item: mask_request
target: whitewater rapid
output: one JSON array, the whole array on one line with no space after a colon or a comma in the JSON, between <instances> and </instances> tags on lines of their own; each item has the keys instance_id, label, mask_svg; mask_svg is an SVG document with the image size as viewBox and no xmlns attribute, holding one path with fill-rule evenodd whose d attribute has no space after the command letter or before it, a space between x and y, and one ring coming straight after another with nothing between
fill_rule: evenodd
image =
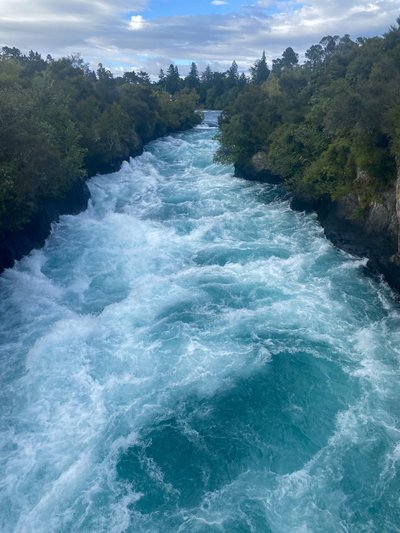
<instances>
[{"instance_id":1,"label":"whitewater rapid","mask_svg":"<svg viewBox=\"0 0 400 533\"><path fill-rule=\"evenodd\" d=\"M118 173L94 177L89 183L91 194L89 209L77 216L62 216L42 250L36 250L0 277L0 531L5 532L197 532L206 533L223 532L400 532L400 368L400 317L398 304L387 286L365 274L365 261L336 250L325 238L315 216L292 212L278 187L235 179L231 168L213 163L216 114L210 113L206 125L150 143L143 155L124 163Z\"/></svg>"}]
</instances>

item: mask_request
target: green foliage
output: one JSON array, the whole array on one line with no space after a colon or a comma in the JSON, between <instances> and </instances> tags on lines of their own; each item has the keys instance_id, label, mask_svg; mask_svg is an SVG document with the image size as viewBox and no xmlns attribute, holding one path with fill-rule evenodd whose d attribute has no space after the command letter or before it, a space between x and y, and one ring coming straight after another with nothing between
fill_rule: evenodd
<instances>
[{"instance_id":1,"label":"green foliage","mask_svg":"<svg viewBox=\"0 0 400 533\"><path fill-rule=\"evenodd\" d=\"M352 190L352 185L356 177L356 168L354 159L347 141L342 139L337 139L328 146L326 150L306 168L303 176L300 182L302 188L312 193L315 197L329 196L334 200L346 194Z\"/></svg>"},{"instance_id":2,"label":"green foliage","mask_svg":"<svg viewBox=\"0 0 400 533\"><path fill-rule=\"evenodd\" d=\"M292 124L283 124L274 130L270 137L270 142L268 148L268 155L267 159L271 170L274 174L287 178L291 178L298 175L302 171L305 161L305 147L301 138L301 132Z\"/></svg>"},{"instance_id":3,"label":"green foliage","mask_svg":"<svg viewBox=\"0 0 400 533\"><path fill-rule=\"evenodd\" d=\"M221 143L216 159L242 166L248 163L253 155L261 150L265 153L269 170L285 179L288 185L296 189L304 190L317 197L328 196L334 199L354 190L364 201L376 200L396 177L396 168L400 163L400 26L394 26L381 38L359 39L352 41L349 36L327 36L307 50L305 63L298 66L296 53L288 47L280 58L273 61L272 73L266 82L244 90L228 108L221 119L219 139ZM369 179L357 180L358 170L363 170Z\"/></svg>"},{"instance_id":4,"label":"green foliage","mask_svg":"<svg viewBox=\"0 0 400 533\"><path fill-rule=\"evenodd\" d=\"M276 58L278 59L273 60L273 64L272 71L273 73L278 75L284 71L289 69L290 71L294 66L298 64L298 54L294 52L293 48L288 47L283 53L281 58Z\"/></svg>"},{"instance_id":5,"label":"green foliage","mask_svg":"<svg viewBox=\"0 0 400 533\"><path fill-rule=\"evenodd\" d=\"M388 113L387 119L386 123L384 127L385 131L389 136L390 140L389 147L390 145L391 154L394 158L396 162L398 168L400 168L400 95L398 95L390 109Z\"/></svg>"},{"instance_id":6,"label":"green foliage","mask_svg":"<svg viewBox=\"0 0 400 533\"><path fill-rule=\"evenodd\" d=\"M54 60L49 55L45 61L40 55L32 51L26 57L16 48L4 47L0 55L0 229L15 229L21 227L37 213L48 199L62 196L73 187L76 181L95 173L116 170L123 159L140 152L144 143L160 135L195 125L201 120L195 111L197 96L189 91L177 93L173 100L165 93L160 93L150 82L149 76L144 72L128 72L121 78L114 78L111 72L100 64L95 75L78 55Z\"/></svg>"},{"instance_id":7,"label":"green foliage","mask_svg":"<svg viewBox=\"0 0 400 533\"><path fill-rule=\"evenodd\" d=\"M227 163L245 164L256 152L266 149L267 141L275 126L280 121L280 115L276 114L276 99L269 97L267 92L263 91L260 86L250 85L241 92L233 105L226 110L220 119L221 128L217 137L220 141L220 147L217 152L216 161Z\"/></svg>"},{"instance_id":8,"label":"green foliage","mask_svg":"<svg viewBox=\"0 0 400 533\"><path fill-rule=\"evenodd\" d=\"M191 65L190 71L188 75L185 79L185 83L188 88L191 89L197 89L200 83L197 66L196 63L192 62Z\"/></svg>"},{"instance_id":9,"label":"green foliage","mask_svg":"<svg viewBox=\"0 0 400 533\"><path fill-rule=\"evenodd\" d=\"M181 85L181 80L179 74L178 67L172 64L168 67L167 73L165 77L165 85L167 92L173 95L180 89Z\"/></svg>"},{"instance_id":10,"label":"green foliage","mask_svg":"<svg viewBox=\"0 0 400 533\"><path fill-rule=\"evenodd\" d=\"M269 77L270 71L267 65L265 51L263 51L261 58L255 62L254 66L250 70L251 74L252 82L256 84L260 84L266 81Z\"/></svg>"}]
</instances>

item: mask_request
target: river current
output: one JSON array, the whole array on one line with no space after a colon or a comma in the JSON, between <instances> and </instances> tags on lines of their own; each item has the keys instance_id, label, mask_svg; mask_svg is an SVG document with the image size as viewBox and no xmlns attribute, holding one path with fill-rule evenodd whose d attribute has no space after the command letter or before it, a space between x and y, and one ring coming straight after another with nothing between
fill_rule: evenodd
<instances>
[{"instance_id":1,"label":"river current","mask_svg":"<svg viewBox=\"0 0 400 533\"><path fill-rule=\"evenodd\" d=\"M205 125L150 143L143 155L123 164L119 173L94 177L89 183L92 198L88 209L78 216L63 216L44 245L0 276L0 532L208 533L400 532L400 312L389 287L365 274L365 261L337 250L325 237L314 215L293 212L278 187L233 178L232 168L214 164L216 114L209 113Z\"/></svg>"}]
</instances>

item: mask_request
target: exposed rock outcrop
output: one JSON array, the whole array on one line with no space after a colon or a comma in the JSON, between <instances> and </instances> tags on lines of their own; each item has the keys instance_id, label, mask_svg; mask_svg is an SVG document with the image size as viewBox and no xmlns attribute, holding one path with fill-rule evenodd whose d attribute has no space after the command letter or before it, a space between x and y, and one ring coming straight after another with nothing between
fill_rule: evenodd
<instances>
[{"instance_id":1,"label":"exposed rock outcrop","mask_svg":"<svg viewBox=\"0 0 400 533\"><path fill-rule=\"evenodd\" d=\"M243 178L249 180L261 181L273 184L282 183L282 178L274 174L268 169L267 162L267 157L264 152L260 151L253 155L249 162L245 164L241 165L235 165L235 176Z\"/></svg>"},{"instance_id":2,"label":"exposed rock outcrop","mask_svg":"<svg viewBox=\"0 0 400 533\"><path fill-rule=\"evenodd\" d=\"M382 273L390 285L400 291L400 268L398 243L399 239L399 223L398 212L396 208L396 201L395 186L383 193L381 202L373 202L361 210L360 205L360 200L356 194L352 194L333 202L328 201L318 206L316 210L327 237L338 247L353 254L367 257L369 261L368 265L374 273Z\"/></svg>"},{"instance_id":3,"label":"exposed rock outcrop","mask_svg":"<svg viewBox=\"0 0 400 533\"><path fill-rule=\"evenodd\" d=\"M30 253L33 249L42 247L50 233L52 223L58 221L61 215L69 214L73 215L84 211L87 207L90 196L89 188L84 180L77 180L73 185L70 190L56 198L45 200L37 214L23 227L17 230L0 229L0 273L5 269L13 266L15 261ZM116 158L101 166L98 161L94 166L88 166L87 170L89 178L99 173L111 173L117 171L123 162L123 158ZM143 148L141 143L131 155L131 157L135 157L143 153Z\"/></svg>"},{"instance_id":4,"label":"exposed rock outcrop","mask_svg":"<svg viewBox=\"0 0 400 533\"><path fill-rule=\"evenodd\" d=\"M396 183L395 194L396 216L397 214L397 249L395 254L391 258L393 263L400 268L400 169L399 169Z\"/></svg>"},{"instance_id":5,"label":"exposed rock outcrop","mask_svg":"<svg viewBox=\"0 0 400 533\"><path fill-rule=\"evenodd\" d=\"M0 272L6 268L12 267L15 261L20 259L25 255L29 253L32 249L42 247L51 230L51 224L59 219L59 216L65 214L76 214L86 209L90 195L87 184L80 180L75 182L69 191L61 197L48 200L44 203L39 213L25 226L21 229L17 230L0 230Z\"/></svg>"},{"instance_id":6,"label":"exposed rock outcrop","mask_svg":"<svg viewBox=\"0 0 400 533\"><path fill-rule=\"evenodd\" d=\"M291 204L292 209L300 211L315 211L327 237L339 248L355 255L367 257L370 271L376 274L383 274L390 285L400 292L400 169L397 181L382 194L380 200L367 202L361 195L355 192L334 201L327 198L315 198L309 193L300 191L292 193ZM273 183L283 182L280 178L269 173L266 167L266 155L260 152L255 154L248 164L235 168L235 175L248 179ZM360 191L369 179L368 174L359 169L357 177Z\"/></svg>"}]
</instances>

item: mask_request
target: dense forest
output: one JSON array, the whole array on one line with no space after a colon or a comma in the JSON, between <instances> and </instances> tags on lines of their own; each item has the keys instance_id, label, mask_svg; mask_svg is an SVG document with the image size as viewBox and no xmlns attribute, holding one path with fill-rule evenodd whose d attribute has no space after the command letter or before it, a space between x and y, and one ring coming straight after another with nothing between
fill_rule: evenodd
<instances>
[{"instance_id":1,"label":"dense forest","mask_svg":"<svg viewBox=\"0 0 400 533\"><path fill-rule=\"evenodd\" d=\"M78 180L96 173L116 170L123 159L141 152L143 143L169 132L190 127L202 120L195 112L198 97L194 92L184 88L175 92L173 98L164 91L158 91L148 83L136 83L127 76L116 78L100 64L97 72L93 72L79 56L55 60L49 56L45 60L37 53L31 52L26 57L16 48L3 47L0 62L0 229L16 229L24 226L41 208L49 198L62 196Z\"/></svg>"},{"instance_id":2,"label":"dense forest","mask_svg":"<svg viewBox=\"0 0 400 533\"><path fill-rule=\"evenodd\" d=\"M208 109L224 109L235 100L242 90L250 81L243 72L239 74L239 67L234 60L228 70L224 72L214 72L208 64L203 73L199 73L196 63L192 62L187 76L182 78L176 65L171 64L166 72L161 68L158 81L155 85L160 89L166 91L171 94L183 89L192 90L196 93L199 106ZM126 72L125 76L130 74Z\"/></svg>"},{"instance_id":3,"label":"dense forest","mask_svg":"<svg viewBox=\"0 0 400 533\"><path fill-rule=\"evenodd\" d=\"M249 163L256 154L259 165L270 178L284 179L289 188L315 198L337 199L351 192L358 192L361 210L372 201L379 201L381 194L395 180L400 158L400 17L383 37L359 38L354 41L348 36L327 36L307 50L305 63L299 64L298 54L288 47L281 57L274 60L270 68L263 59L257 63L260 76L240 93L234 103L228 106L221 118L220 147L217 157L218 161L234 163L239 173L245 174L249 167Z\"/></svg>"},{"instance_id":4,"label":"dense forest","mask_svg":"<svg viewBox=\"0 0 400 533\"><path fill-rule=\"evenodd\" d=\"M232 103L248 81L234 61L226 72L213 72L209 66L200 74L194 61L186 78L181 76L177 66L171 64L165 72L161 70L157 81L153 82L145 71L130 71L117 78L100 63L94 72L79 55L55 59L48 55L45 60L39 53L31 51L26 56L18 48L5 46L0 54L0 229L14 230L25 226L50 198L62 196L76 180L99 173L116 170L123 159L141 152L143 144L166 133L191 127L200 121L200 116L194 112L196 107L220 108Z\"/></svg>"},{"instance_id":5,"label":"dense forest","mask_svg":"<svg viewBox=\"0 0 400 533\"><path fill-rule=\"evenodd\" d=\"M152 81L147 73L130 71L117 78L100 63L94 72L78 55L56 59L32 51L25 55L18 48L2 47L0 57L0 230L14 230L24 227L50 198L61 197L77 181L100 172L115 171L123 159L141 152L143 144L159 136L195 125L201 119L195 108L224 109L220 123L218 162L233 163L243 175L256 153L265 173L272 178L285 180L288 187L317 198L326 197L337 199L354 190L368 203L379 199L381 194L395 178L400 156L400 20L382 37L352 39L348 36L327 36L307 50L305 63L300 64L298 55L290 46L268 66L265 53L254 64L248 77L241 73L234 60L227 72L213 72L209 66L201 74L193 61L186 77L181 76L175 64L161 71L157 81Z\"/></svg>"}]
</instances>

